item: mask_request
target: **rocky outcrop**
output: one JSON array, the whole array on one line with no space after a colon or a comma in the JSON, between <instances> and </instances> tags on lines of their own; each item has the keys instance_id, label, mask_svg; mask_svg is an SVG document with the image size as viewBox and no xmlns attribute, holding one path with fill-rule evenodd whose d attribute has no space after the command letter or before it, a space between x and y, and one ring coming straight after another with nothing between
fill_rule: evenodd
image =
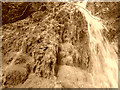
<instances>
[{"instance_id":1,"label":"rocky outcrop","mask_svg":"<svg viewBox=\"0 0 120 90\"><path fill-rule=\"evenodd\" d=\"M3 85L4 83L5 87L12 87L21 83L24 83L27 79L33 67L31 66L34 65L34 59L28 56L27 55L20 52L16 52L18 53L12 53L10 56L10 58L8 58L5 60L9 63L6 64L8 64L4 69L4 80ZM8 61L6 60L8 59Z\"/></svg>"},{"instance_id":2,"label":"rocky outcrop","mask_svg":"<svg viewBox=\"0 0 120 90\"><path fill-rule=\"evenodd\" d=\"M90 1L87 5L88 10L90 10L93 15L96 16L100 17L103 21L103 22L106 26L108 28L108 32L104 31L105 37L107 37L107 39L111 42L116 42L117 39L119 35L119 28L118 24L120 21L120 17L119 19L120 15L120 12L119 14L120 9L119 4L120 6L120 2L97 2L91 3Z\"/></svg>"},{"instance_id":3,"label":"rocky outcrop","mask_svg":"<svg viewBox=\"0 0 120 90\"><path fill-rule=\"evenodd\" d=\"M87 73L91 72L92 68L91 54L90 51L89 42L89 38L87 30L87 22L86 22L84 17L81 13L81 12L74 8L74 4L62 3L57 2L55 3L49 2L47 3L4 3L3 5L3 24L7 24L2 26L3 32L2 40L3 44L2 49L3 53L3 62L5 79L4 84L6 87L10 87L15 86L21 83L23 83L28 79L29 75L31 72L35 74L37 76L50 79L54 77L55 76L63 80L63 84L67 82L64 81L66 75L70 72L73 78L71 79L77 79L73 73L77 67L77 72L79 72L83 77L82 71L86 71L86 73ZM20 17L21 18L14 19L11 24L11 22L12 18L16 17ZM78 84L82 86L79 87L87 87L87 85L85 86L86 85ZM71 85L70 85L67 86L69 87L75 87ZM24 8L20 8L23 4ZM30 5L29 9L27 9L28 5ZM72 71L68 71L70 67ZM10 7L15 8L11 10L12 9ZM22 11L24 12L18 12L20 11L18 10ZM29 15L26 13L28 11ZM13 13L17 13L15 14L13 16ZM8 8L7 10L5 9L4 8ZM76 87L78 87L76 83ZM94 86L90 86L88 87L92 87ZM23 15L26 14L27 16ZM17 80L14 79L17 78ZM64 86L62 87L68 87ZM116 30L115 33L117 32ZM14 67L16 68L11 68ZM65 75L64 74L65 71ZM71 80L70 83L71 84Z\"/></svg>"}]
</instances>

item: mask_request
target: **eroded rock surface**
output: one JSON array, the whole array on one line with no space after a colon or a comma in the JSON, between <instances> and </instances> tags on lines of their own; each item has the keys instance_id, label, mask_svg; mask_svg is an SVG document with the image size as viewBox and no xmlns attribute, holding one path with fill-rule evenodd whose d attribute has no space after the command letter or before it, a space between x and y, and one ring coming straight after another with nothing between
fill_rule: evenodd
<instances>
[{"instance_id":1,"label":"eroded rock surface","mask_svg":"<svg viewBox=\"0 0 120 90\"><path fill-rule=\"evenodd\" d=\"M75 8L73 3L63 3L55 2L57 3L49 2L44 2L46 3L40 2L42 3L29 3L30 7L26 14L28 15L26 17L22 17L25 12L20 12L18 11L27 8L26 4L28 5L28 3L5 3L3 5L3 11L4 13L3 18L7 19L8 18L10 19L6 20L8 21L4 20L3 21L5 25L2 26L3 33L2 38L3 45L2 48L4 78L4 83L2 84L6 87L30 87L34 88L49 87L53 88L56 87L61 88L61 87L65 88L69 88L94 87L93 82L91 79L91 75L90 75L92 68L91 54L89 44L89 38L87 28L87 23L85 20L84 16ZM11 24L11 18L15 17L15 16L21 16L21 18L16 18ZM9 6L13 8L15 9L10 10ZM114 34L116 37L116 34L117 30L116 29ZM87 7L91 10L90 6L91 4ZM97 10L100 14L102 11ZM20 8L23 4L24 8ZM10 5L14 4L13 7ZM95 15L95 13L97 12L93 11ZM10 18L7 16L12 16ZM7 8L6 11L4 8ZM15 14L13 15L13 13L17 13ZM103 16L101 17L105 17L107 16ZM108 25L109 27L109 23L107 23ZM115 37L112 38L115 39ZM97 4L100 5L102 4ZM113 32L113 27L112 30ZM104 33L107 34L109 33ZM56 77L57 79L54 78Z\"/></svg>"}]
</instances>

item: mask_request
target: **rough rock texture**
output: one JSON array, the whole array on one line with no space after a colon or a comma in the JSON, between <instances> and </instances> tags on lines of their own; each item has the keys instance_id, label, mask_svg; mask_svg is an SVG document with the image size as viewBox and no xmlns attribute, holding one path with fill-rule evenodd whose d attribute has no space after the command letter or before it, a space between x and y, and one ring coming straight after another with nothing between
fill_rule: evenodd
<instances>
[{"instance_id":1,"label":"rough rock texture","mask_svg":"<svg viewBox=\"0 0 120 90\"><path fill-rule=\"evenodd\" d=\"M107 32L105 32L105 36L107 37L110 42L115 42L118 38L119 32L120 28L119 30L119 25L118 25L120 22L120 15L119 10L120 12L120 9L119 5L120 7L120 2L112 2L114 3L110 2L105 2L107 3L103 2L97 2L91 3L90 1L87 6L88 10L90 10L91 11L93 15L100 17L102 20L103 18L104 23L107 27L109 31Z\"/></svg>"},{"instance_id":2,"label":"rough rock texture","mask_svg":"<svg viewBox=\"0 0 120 90\"><path fill-rule=\"evenodd\" d=\"M25 53L18 52L16 53L14 53L10 54L10 58L6 58L6 62L5 63L7 64L5 68L4 66L3 72L4 70L4 80L3 84L4 82L5 87L11 87L17 85L21 83L23 83L27 80L28 76L30 73L33 67L31 66L34 65L34 59L30 57L29 56L24 54Z\"/></svg>"},{"instance_id":3,"label":"rough rock texture","mask_svg":"<svg viewBox=\"0 0 120 90\"><path fill-rule=\"evenodd\" d=\"M25 18L34 11L33 10L31 7L31 3L27 2L16 2L18 3L13 2L9 3L10 2L3 2L2 5L2 24L12 23L13 22L24 19Z\"/></svg>"},{"instance_id":4,"label":"rough rock texture","mask_svg":"<svg viewBox=\"0 0 120 90\"><path fill-rule=\"evenodd\" d=\"M11 87L17 85L21 83L24 83L28 76L28 74L26 70L27 69L16 67L14 65L14 68L18 68L18 70L14 69L16 70L12 69L6 69L11 71L9 71L4 75L6 75L4 84L6 88L7 87ZM13 68L13 66L11 67Z\"/></svg>"},{"instance_id":5,"label":"rough rock texture","mask_svg":"<svg viewBox=\"0 0 120 90\"><path fill-rule=\"evenodd\" d=\"M3 32L2 37L3 46L2 47L3 64L4 78L4 83L5 87L32 87L34 88L39 87L37 88L44 87L63 87L67 88L72 87L95 87L91 85L88 84L91 84L91 80L88 80L88 79L89 75L85 73L90 73L90 72L92 68L92 64L89 45L89 39L87 29L87 23L81 13L81 12L74 8L74 4L63 3L55 2L56 3L50 2L41 2L39 3L3 3L3 21L2 19L4 25L2 27ZM108 37L111 41L111 38L115 39L117 35L118 29L116 24L118 19L114 19L116 20L112 27L115 26L115 30L114 34L111 32L106 33L107 35L112 34ZM102 11L97 10L93 11L94 15L95 15L96 11L100 13L99 15L107 20L108 20L108 18L105 14L101 14ZM91 10L92 5L103 5L101 4L95 4L91 3L93 4L88 4L88 8ZM54 78L55 75L59 79L57 80L52 79L50 78ZM74 72L75 70L78 75L76 78ZM70 73L68 78L64 77L69 73ZM120 16L118 15L114 16L114 14L113 17L117 18ZM64 83L68 83L69 81L69 85L64 86L65 84ZM106 22L104 23L109 25L110 23ZM60 83L59 83L62 79L63 81L64 82ZM87 85L83 85L85 81ZM114 35L114 37L111 37L111 35ZM71 83L71 77L73 81ZM57 84L53 82L58 82L58 84ZM114 10L113 8L112 12L112 14ZM31 72L33 73L32 75L31 77ZM78 83L82 83L83 84L78 84ZM109 11L107 15L109 15ZM113 27L111 31L113 31ZM14 69L11 67L15 67ZM14 79L17 78L17 80ZM115 9L116 10L117 6ZM15 14L12 13L17 13ZM16 18L13 17L18 17ZM76 79L78 78L79 80Z\"/></svg>"},{"instance_id":6,"label":"rough rock texture","mask_svg":"<svg viewBox=\"0 0 120 90\"><path fill-rule=\"evenodd\" d=\"M58 80L62 81L60 82L62 86L62 87L67 88L87 88L85 87L90 88L95 88L92 84L92 79L90 77L92 76L90 74L79 68L72 67L65 65L64 65L60 66L60 68L57 77L58 75ZM82 83L83 82L85 83Z\"/></svg>"}]
</instances>

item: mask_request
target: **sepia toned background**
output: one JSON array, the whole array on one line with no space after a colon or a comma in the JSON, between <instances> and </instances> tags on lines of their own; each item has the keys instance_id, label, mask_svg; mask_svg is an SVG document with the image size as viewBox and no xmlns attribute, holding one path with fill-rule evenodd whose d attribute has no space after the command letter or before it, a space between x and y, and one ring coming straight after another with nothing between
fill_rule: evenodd
<instances>
[{"instance_id":1,"label":"sepia toned background","mask_svg":"<svg viewBox=\"0 0 120 90\"><path fill-rule=\"evenodd\" d=\"M68 3L68 1L64 2L65 1L57 2L39 2L35 1L35 2L30 1L26 2L22 2L2 1L2 32L1 36L2 42L2 56L3 78L3 87L34 88L97 88L102 88L100 87L107 88L114 87L114 84L106 78L108 77L105 72L109 71L109 68L112 69L109 74L110 75L117 72L116 66L119 62L115 65L113 61L112 65L109 60L106 65L104 61L105 57L112 58L119 59L119 38L118 38L120 34L119 29L120 15L119 10L120 12L119 2L93 2L91 1L87 2L86 9L91 12L92 15L101 18L103 24L106 28L101 32L103 36L99 37L99 27L95 27L100 23L96 18L97 24L93 24L94 28L90 30L98 29L98 32L92 31L95 33L96 41L103 40L98 38L104 37L102 38L108 41L99 41L105 46L101 47L100 48L98 44L98 49L94 48L90 43L90 39L89 35L93 33L88 32L88 22L86 19L87 17L83 15L82 11L79 11L76 7L74 2ZM96 73L94 78L91 73L97 65L98 68L95 69ZM106 46L110 55L103 52ZM95 49L99 51L90 52ZM96 61L94 56L97 56L96 60L99 62ZM107 31L105 30L107 27ZM108 43L110 45L104 43ZM109 66L107 69L107 65ZM98 54L94 53L97 52ZM95 67L93 68L94 64ZM100 56L99 54L100 51ZM104 55L109 55L105 56ZM116 79L116 74L115 77Z\"/></svg>"}]
</instances>

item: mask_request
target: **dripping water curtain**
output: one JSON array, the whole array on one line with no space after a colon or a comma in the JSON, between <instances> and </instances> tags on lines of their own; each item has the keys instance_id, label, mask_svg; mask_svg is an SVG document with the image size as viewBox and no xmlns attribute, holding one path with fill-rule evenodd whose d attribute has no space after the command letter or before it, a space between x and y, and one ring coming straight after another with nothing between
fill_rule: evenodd
<instances>
[{"instance_id":1,"label":"dripping water curtain","mask_svg":"<svg viewBox=\"0 0 120 90\"><path fill-rule=\"evenodd\" d=\"M89 47L91 51L91 59L93 63L93 70L92 74L93 80L93 85L99 88L118 88L118 60L117 62L118 58L118 57L114 49L110 44L103 34L102 35L103 31L103 30L107 30L108 31L106 27L103 24L101 19L92 15L86 8L87 2L88 1L84 1L80 3L80 2L75 3L76 8L80 11L85 18L86 22L87 20L88 27L89 43Z\"/></svg>"}]
</instances>

